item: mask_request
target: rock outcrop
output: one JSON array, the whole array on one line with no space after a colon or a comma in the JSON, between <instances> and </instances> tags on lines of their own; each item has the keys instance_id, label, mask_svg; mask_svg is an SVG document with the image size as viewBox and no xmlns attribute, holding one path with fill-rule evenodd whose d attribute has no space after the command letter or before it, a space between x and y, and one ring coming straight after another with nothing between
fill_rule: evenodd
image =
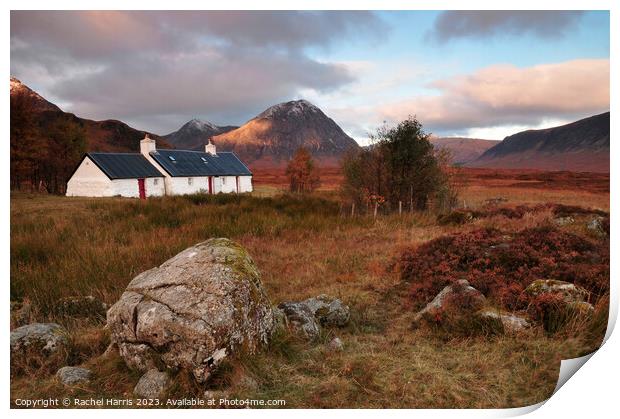
<instances>
[{"instance_id":1,"label":"rock outcrop","mask_svg":"<svg viewBox=\"0 0 620 419\"><path fill-rule=\"evenodd\" d=\"M224 358L235 352L241 351L252 353L268 341L275 326L273 310L261 284L260 274L251 258L241 246L227 239L212 239L187 249L157 267L142 273L132 280L118 302L111 307L107 316L112 341L118 345L119 352L129 367L143 372L153 368L184 369L191 371L198 382L206 382L211 373Z\"/></svg>"}]
</instances>

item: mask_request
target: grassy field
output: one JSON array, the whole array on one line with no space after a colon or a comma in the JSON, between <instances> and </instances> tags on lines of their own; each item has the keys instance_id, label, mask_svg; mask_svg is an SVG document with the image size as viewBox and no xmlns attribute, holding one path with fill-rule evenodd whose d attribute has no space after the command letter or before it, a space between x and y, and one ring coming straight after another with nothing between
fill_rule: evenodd
<instances>
[{"instance_id":1,"label":"grassy field","mask_svg":"<svg viewBox=\"0 0 620 419\"><path fill-rule=\"evenodd\" d=\"M497 217L482 219L465 226L438 225L434 215L426 213L350 218L338 202L334 185L325 185L316 195L301 198L281 194L283 183L257 178L257 191L251 196L169 197L144 201L118 198L92 199L20 194L11 195L11 301L31 301L35 321L59 321L69 329L72 342L68 363L87 366L95 372L95 379L87 385L68 389L59 384L50 371L42 370L11 377L11 398L129 396L140 375L128 370L117 355L101 357L110 340L100 323L55 317L53 307L61 296L92 295L114 304L134 275L159 264L189 246L212 237L230 237L246 247L262 273L263 283L272 302L298 300L324 293L337 296L351 307L352 323L344 329L326 329L318 343L309 344L289 335L277 335L271 347L252 359L238 359L224 367L214 386L231 385L232 396L286 400L287 407L480 407L516 407L536 403L550 396L556 384L560 360L593 351L601 340L572 333L549 336L539 330L526 337L505 336L445 339L424 330L411 330L412 311L407 309L399 293L400 279L397 261L402 251L446 234L492 226L511 231L549 223L549 214L537 214L520 221ZM506 205L551 202L609 210L609 192L599 175L577 180L534 174L525 179L513 175L485 177L471 171L461 185L461 198L468 207L480 207L488 198L508 198ZM171 391L170 397L201 396L205 390L181 375ZM325 345L335 334L346 343L343 352L330 352ZM251 376L259 387L248 388L238 376ZM588 234L583 228L568 226L578 234Z\"/></svg>"}]
</instances>

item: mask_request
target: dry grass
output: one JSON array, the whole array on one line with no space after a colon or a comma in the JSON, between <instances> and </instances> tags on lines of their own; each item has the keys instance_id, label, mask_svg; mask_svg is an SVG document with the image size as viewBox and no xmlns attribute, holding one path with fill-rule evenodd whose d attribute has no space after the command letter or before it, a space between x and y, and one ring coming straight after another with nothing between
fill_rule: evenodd
<instances>
[{"instance_id":1,"label":"dry grass","mask_svg":"<svg viewBox=\"0 0 620 419\"><path fill-rule=\"evenodd\" d=\"M11 377L11 397L129 396L140 375L128 370L118 356L101 357L109 339L99 324L55 319L50 309L61 296L92 294L112 304L135 275L168 259L186 247L215 236L227 236L246 246L262 273L263 282L273 303L328 293L342 298L352 309L352 323L344 329L325 330L318 344L307 344L287 335L276 337L270 349L253 358L236 360L223 372L222 383L232 383L233 396L287 400L287 407L508 407L528 405L549 397L556 383L560 360L589 352L599 343L599 335L584 336L574 333L551 337L537 331L528 336L442 340L425 330L410 330L411 314L396 291L400 277L394 265L401 250L446 234L493 223L504 228L523 228L524 220L486 219L464 226L437 226L433 215L421 213L382 217L378 219L342 217L330 191L305 199L275 196L282 185L261 185L258 197L168 198L143 202L125 199L72 199L48 196L16 195L11 196L11 300L27 298L35 305L36 321L62 320L73 338L68 362L93 368L95 381L75 389L63 388L49 372ZM512 203L556 202L581 205L587 193L562 190L480 187L469 186L464 189L464 199L472 206L492 197L506 195ZM200 395L203 390L180 376L170 395ZM609 194L601 193L590 196L591 207L609 209ZM241 370L259 383L259 389L248 389L236 383ZM343 352L330 352L325 345L334 335L346 342ZM524 221L527 226L548 222L549 214L538 214Z\"/></svg>"}]
</instances>

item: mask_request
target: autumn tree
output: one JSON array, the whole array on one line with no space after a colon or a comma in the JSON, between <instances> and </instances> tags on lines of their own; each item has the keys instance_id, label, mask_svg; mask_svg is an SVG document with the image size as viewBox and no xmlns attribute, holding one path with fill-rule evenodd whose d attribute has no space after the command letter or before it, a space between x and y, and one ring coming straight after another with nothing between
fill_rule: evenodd
<instances>
[{"instance_id":1,"label":"autumn tree","mask_svg":"<svg viewBox=\"0 0 620 419\"><path fill-rule=\"evenodd\" d=\"M37 175L37 161L41 151L37 148L38 138L38 128L33 116L33 112L32 103L26 95L22 93L11 95L10 106L10 175L12 188L20 189L23 183L31 179Z\"/></svg>"},{"instance_id":2,"label":"autumn tree","mask_svg":"<svg viewBox=\"0 0 620 419\"><path fill-rule=\"evenodd\" d=\"M320 179L319 172L309 151L305 147L300 147L296 152L286 168L286 174L289 179L290 190L291 192L300 193L313 192L320 184Z\"/></svg>"},{"instance_id":3,"label":"autumn tree","mask_svg":"<svg viewBox=\"0 0 620 419\"><path fill-rule=\"evenodd\" d=\"M419 210L429 208L431 202L440 211L455 205L456 195L451 183L445 154L436 152L429 139L430 135L425 133L421 124L415 117L410 117L394 127L384 126L371 136L372 144L362 150L354 151L345 157L342 168L345 179L343 186L343 193L350 200L362 205L371 197L381 197L388 208L395 209L401 204Z\"/></svg>"},{"instance_id":4,"label":"autumn tree","mask_svg":"<svg viewBox=\"0 0 620 419\"><path fill-rule=\"evenodd\" d=\"M66 189L66 183L73 170L86 150L86 137L82 126L74 120L72 115L56 112L44 112L37 114L32 101L25 93L11 94L10 111L10 169L11 187L15 189L21 189L23 185L30 185L30 190L43 190L53 193L64 193Z\"/></svg>"}]
</instances>

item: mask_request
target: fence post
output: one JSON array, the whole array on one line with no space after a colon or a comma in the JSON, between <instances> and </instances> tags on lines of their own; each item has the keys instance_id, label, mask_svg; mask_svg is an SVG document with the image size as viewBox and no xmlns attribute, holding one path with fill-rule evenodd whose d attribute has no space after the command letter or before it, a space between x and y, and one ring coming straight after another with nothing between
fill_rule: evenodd
<instances>
[{"instance_id":1,"label":"fence post","mask_svg":"<svg viewBox=\"0 0 620 419\"><path fill-rule=\"evenodd\" d=\"M403 215L402 214L402 201L399 201L399 216Z\"/></svg>"},{"instance_id":2,"label":"fence post","mask_svg":"<svg viewBox=\"0 0 620 419\"><path fill-rule=\"evenodd\" d=\"M374 210L374 219L376 220L377 217L378 203L375 203Z\"/></svg>"},{"instance_id":3,"label":"fence post","mask_svg":"<svg viewBox=\"0 0 620 419\"><path fill-rule=\"evenodd\" d=\"M353 202L351 208L351 217L354 217L355 211L355 202Z\"/></svg>"}]
</instances>

